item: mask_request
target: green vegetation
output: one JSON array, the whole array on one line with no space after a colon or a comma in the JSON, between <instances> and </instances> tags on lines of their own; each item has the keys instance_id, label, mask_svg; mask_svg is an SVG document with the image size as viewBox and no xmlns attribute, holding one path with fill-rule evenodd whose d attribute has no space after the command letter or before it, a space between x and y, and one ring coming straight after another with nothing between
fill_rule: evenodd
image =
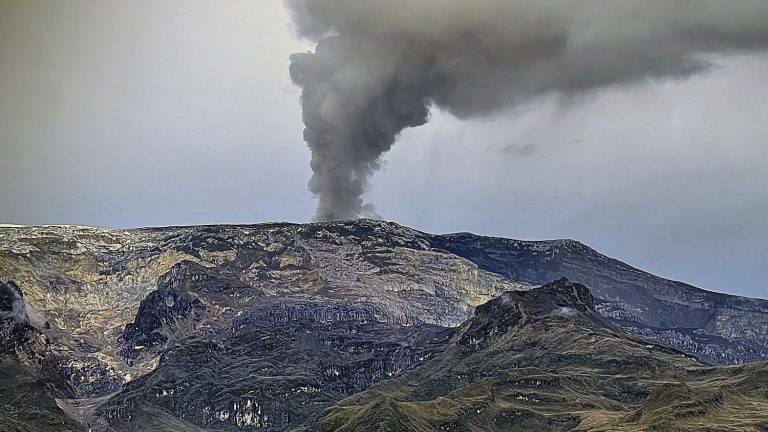
<instances>
[{"instance_id":1,"label":"green vegetation","mask_svg":"<svg viewBox=\"0 0 768 432\"><path fill-rule=\"evenodd\" d=\"M427 363L394 380L383 382L332 407L310 428L314 431L418 431L584 431L764 431L768 423L768 365L764 363L724 368L706 366L679 352L613 328L594 313L589 302L580 302L569 290L581 287L564 281L528 293L509 293L479 308L476 316L461 327L449 346ZM563 306L577 314L559 314Z\"/></svg>"},{"instance_id":2,"label":"green vegetation","mask_svg":"<svg viewBox=\"0 0 768 432\"><path fill-rule=\"evenodd\" d=\"M64 411L58 407L54 398L50 393L50 387L44 383L41 379L14 361L3 359L0 363L0 431L7 432L65 432L84 431L81 427L67 416Z\"/></svg>"}]
</instances>

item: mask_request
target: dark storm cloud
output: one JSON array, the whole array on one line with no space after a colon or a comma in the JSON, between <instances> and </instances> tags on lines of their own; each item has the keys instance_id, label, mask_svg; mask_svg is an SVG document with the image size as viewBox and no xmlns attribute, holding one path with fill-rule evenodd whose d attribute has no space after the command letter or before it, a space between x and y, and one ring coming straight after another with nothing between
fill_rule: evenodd
<instances>
[{"instance_id":1,"label":"dark storm cloud","mask_svg":"<svg viewBox=\"0 0 768 432\"><path fill-rule=\"evenodd\" d=\"M547 94L570 95L610 86L618 86L654 78L683 78L708 69L709 65L700 55L717 52L768 47L768 3L764 0L627 0L623 1L575 0L483 0L461 1L439 0L400 1L390 0L288 0L299 34L318 43L314 51L291 56L291 77L303 90L304 137L310 148L313 174L308 187L319 199L316 218L322 220L353 218L372 208L362 202L368 179L379 166L380 155L389 150L403 129L424 124L429 118L430 107L437 106L460 118L475 117L510 108Z\"/></svg>"}]
</instances>

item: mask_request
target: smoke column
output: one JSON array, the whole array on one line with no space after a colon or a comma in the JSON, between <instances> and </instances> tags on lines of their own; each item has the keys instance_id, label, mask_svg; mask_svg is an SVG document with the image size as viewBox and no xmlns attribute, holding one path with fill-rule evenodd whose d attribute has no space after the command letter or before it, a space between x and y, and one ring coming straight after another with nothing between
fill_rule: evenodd
<instances>
[{"instance_id":1,"label":"smoke column","mask_svg":"<svg viewBox=\"0 0 768 432\"><path fill-rule=\"evenodd\" d=\"M317 43L314 52L292 54L290 71L293 81L302 88L304 138L310 148L312 175L308 189L319 197L316 220L348 219L366 215L373 207L362 201L369 177L378 169L381 155L391 148L401 130L428 122L430 107L437 106L460 118L475 117L510 108L547 94L571 95L611 86L621 86L648 79L678 79L705 71L711 66L703 55L730 51L764 49L768 44L768 1L764 0L336 0L287 0L299 34Z\"/></svg>"}]
</instances>

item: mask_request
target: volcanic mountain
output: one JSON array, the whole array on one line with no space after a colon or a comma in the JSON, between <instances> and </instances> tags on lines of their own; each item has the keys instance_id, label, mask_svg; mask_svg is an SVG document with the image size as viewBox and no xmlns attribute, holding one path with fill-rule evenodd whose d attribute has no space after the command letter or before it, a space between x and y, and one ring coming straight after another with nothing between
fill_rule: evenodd
<instances>
[{"instance_id":1,"label":"volcanic mountain","mask_svg":"<svg viewBox=\"0 0 768 432\"><path fill-rule=\"evenodd\" d=\"M673 424L680 429L697 427L696 418L728 419L742 431L768 426L765 407L765 367L760 364L726 368L711 366L748 363L768 357L768 301L719 294L647 274L572 240L529 242L464 234L432 235L382 221L362 220L301 225L282 223L242 226L203 226L112 230L75 226L0 227L0 429L13 431L78 430L104 431L165 430L513 430L524 427L536 430L634 430Z\"/></svg>"}]
</instances>

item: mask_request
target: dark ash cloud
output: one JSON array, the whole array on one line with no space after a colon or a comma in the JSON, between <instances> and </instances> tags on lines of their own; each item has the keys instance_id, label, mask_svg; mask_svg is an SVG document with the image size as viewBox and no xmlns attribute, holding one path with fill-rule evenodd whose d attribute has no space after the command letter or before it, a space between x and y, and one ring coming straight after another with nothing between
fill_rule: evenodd
<instances>
[{"instance_id":1,"label":"dark ash cloud","mask_svg":"<svg viewBox=\"0 0 768 432\"><path fill-rule=\"evenodd\" d=\"M391 148L401 130L428 122L430 107L437 106L460 118L476 117L511 108L548 94L572 95L610 86L619 86L648 79L680 79L709 69L703 54L726 51L760 49L768 46L768 3L764 0L623 0L551 0L544 2L537 0L422 0L411 2L391 0L288 0L299 34L318 43L314 51L291 56L291 79L302 88L303 117L306 126L304 137L311 151L312 176L308 188L319 197L316 220L355 218L373 209L362 201L369 177L378 169L381 155Z\"/></svg>"}]
</instances>

